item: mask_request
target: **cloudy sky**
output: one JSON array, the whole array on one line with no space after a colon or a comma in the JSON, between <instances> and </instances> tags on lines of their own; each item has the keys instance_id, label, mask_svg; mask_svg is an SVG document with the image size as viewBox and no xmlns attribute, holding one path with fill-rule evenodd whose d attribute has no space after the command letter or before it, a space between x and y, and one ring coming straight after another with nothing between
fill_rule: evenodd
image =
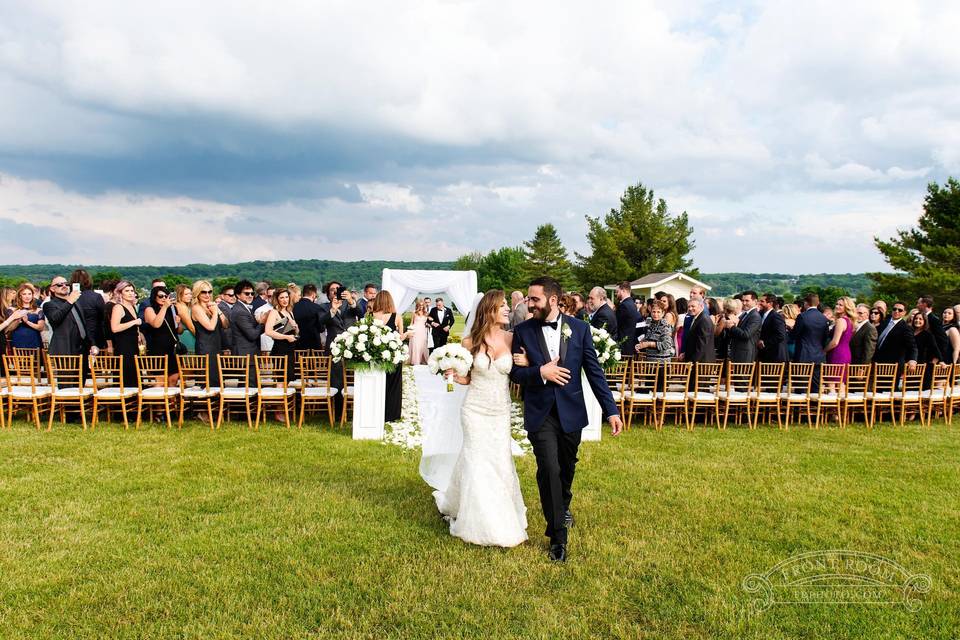
<instances>
[{"instance_id":1,"label":"cloudy sky","mask_svg":"<svg viewBox=\"0 0 960 640\"><path fill-rule=\"evenodd\" d=\"M871 240L916 222L927 182L960 173L960 4L954 2L702 2L629 0L593 3L488 0L188 2L0 0L0 263L66 262L132 264L299 258L360 259L451 259L465 252L521 243L544 221L554 222L571 252L585 250L585 215L601 215L617 204L625 186L639 181L655 189L674 212L688 211L694 228L696 265L707 271L852 272L885 268Z\"/></svg>"}]
</instances>

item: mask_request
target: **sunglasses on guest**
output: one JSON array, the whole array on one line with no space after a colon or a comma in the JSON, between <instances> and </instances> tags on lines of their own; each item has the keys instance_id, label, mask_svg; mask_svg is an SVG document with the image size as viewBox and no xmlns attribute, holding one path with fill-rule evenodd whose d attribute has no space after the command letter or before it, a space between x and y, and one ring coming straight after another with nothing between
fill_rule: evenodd
<instances>
[{"instance_id":1,"label":"sunglasses on guest","mask_svg":"<svg viewBox=\"0 0 960 640\"><path fill-rule=\"evenodd\" d=\"M213 293L212 290L202 290L198 293L209 295Z\"/></svg>"},{"instance_id":2,"label":"sunglasses on guest","mask_svg":"<svg viewBox=\"0 0 960 640\"><path fill-rule=\"evenodd\" d=\"M903 307L893 307L893 312L901 313L905 313L906 311L907 310Z\"/></svg>"}]
</instances>

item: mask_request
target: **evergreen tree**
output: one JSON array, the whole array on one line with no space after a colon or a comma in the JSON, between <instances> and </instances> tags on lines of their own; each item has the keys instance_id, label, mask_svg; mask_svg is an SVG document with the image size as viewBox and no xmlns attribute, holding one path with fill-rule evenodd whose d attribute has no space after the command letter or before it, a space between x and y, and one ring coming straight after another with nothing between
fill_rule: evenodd
<instances>
[{"instance_id":1,"label":"evergreen tree","mask_svg":"<svg viewBox=\"0 0 960 640\"><path fill-rule=\"evenodd\" d=\"M654 191L639 184L627 188L620 201L620 208L611 210L603 219L586 216L589 229L587 238L591 248L590 256L577 254L578 266L576 273L583 289L615 283L622 280L634 280L649 273L683 271L692 276L699 275L688 256L695 246L687 212L672 216L664 199L655 200Z\"/></svg>"},{"instance_id":2,"label":"evergreen tree","mask_svg":"<svg viewBox=\"0 0 960 640\"><path fill-rule=\"evenodd\" d=\"M899 231L896 237L885 241L875 237L875 244L896 273L870 273L870 278L875 282L874 291L881 296L900 298L910 304L922 295L932 295L939 306L955 303L960 295L960 182L950 177L943 187L934 182L929 183L918 227Z\"/></svg>"},{"instance_id":3,"label":"evergreen tree","mask_svg":"<svg viewBox=\"0 0 960 640\"><path fill-rule=\"evenodd\" d=\"M453 265L453 270L473 270L477 272L479 290L501 289L508 293L514 289L523 288L525 283L522 274L524 259L524 253L520 248L512 247L504 247L493 251L485 255L478 251L463 255Z\"/></svg>"},{"instance_id":4,"label":"evergreen tree","mask_svg":"<svg viewBox=\"0 0 960 640\"><path fill-rule=\"evenodd\" d=\"M544 275L554 277L566 290L574 285L573 268L567 253L553 224L547 223L538 227L532 240L524 242L524 260L522 270L523 278L528 281Z\"/></svg>"}]
</instances>

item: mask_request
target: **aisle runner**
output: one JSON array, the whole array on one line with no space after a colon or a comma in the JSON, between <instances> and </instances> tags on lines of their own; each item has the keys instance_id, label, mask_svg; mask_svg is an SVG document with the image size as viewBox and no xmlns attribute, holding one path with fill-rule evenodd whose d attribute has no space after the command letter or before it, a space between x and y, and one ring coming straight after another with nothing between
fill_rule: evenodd
<instances>
[{"instance_id":1,"label":"aisle runner","mask_svg":"<svg viewBox=\"0 0 960 640\"><path fill-rule=\"evenodd\" d=\"M400 421L386 423L385 428L384 443L399 446L406 449L421 449L422 440L415 378L412 366L403 366L403 374L402 412ZM513 400L511 411L511 431L514 439L525 453L531 452L531 445L523 428L522 404Z\"/></svg>"}]
</instances>

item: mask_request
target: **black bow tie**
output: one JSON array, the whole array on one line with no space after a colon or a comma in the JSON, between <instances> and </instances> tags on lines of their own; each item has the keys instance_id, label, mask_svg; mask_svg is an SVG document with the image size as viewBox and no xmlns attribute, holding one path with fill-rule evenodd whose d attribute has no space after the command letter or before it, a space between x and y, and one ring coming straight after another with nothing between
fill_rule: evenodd
<instances>
[{"instance_id":1,"label":"black bow tie","mask_svg":"<svg viewBox=\"0 0 960 640\"><path fill-rule=\"evenodd\" d=\"M544 327L548 327L554 330L556 330L558 326L558 321L549 322L547 321L541 321L541 326Z\"/></svg>"}]
</instances>

